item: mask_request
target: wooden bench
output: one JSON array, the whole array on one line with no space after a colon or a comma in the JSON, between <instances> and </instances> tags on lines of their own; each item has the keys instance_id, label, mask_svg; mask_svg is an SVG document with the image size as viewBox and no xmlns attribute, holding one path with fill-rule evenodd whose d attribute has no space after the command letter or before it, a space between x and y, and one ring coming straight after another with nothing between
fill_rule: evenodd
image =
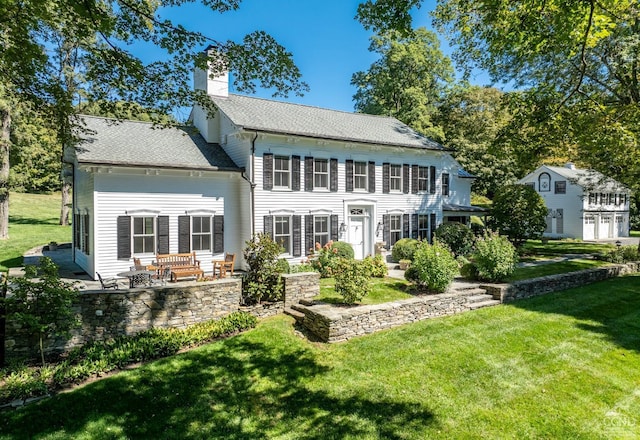
<instances>
[{"instance_id":1,"label":"wooden bench","mask_svg":"<svg viewBox=\"0 0 640 440\"><path fill-rule=\"evenodd\" d=\"M180 277L195 276L200 279L204 274L204 272L200 267L200 261L196 259L196 255L194 251L191 253L165 254L156 254L156 263L161 271L166 267L170 267L171 277L171 281L174 282Z\"/></svg>"}]
</instances>

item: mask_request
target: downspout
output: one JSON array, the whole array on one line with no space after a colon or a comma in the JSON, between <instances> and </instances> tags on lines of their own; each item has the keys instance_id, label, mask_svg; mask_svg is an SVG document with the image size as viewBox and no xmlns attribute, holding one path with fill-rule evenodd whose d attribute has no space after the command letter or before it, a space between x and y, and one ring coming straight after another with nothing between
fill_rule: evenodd
<instances>
[{"instance_id":1,"label":"downspout","mask_svg":"<svg viewBox=\"0 0 640 440\"><path fill-rule=\"evenodd\" d=\"M246 167L242 173L242 178L248 182L250 186L250 205L251 227L251 237L255 236L255 189L256 185L255 180L255 141L257 140L258 134L256 131L252 140L251 141L251 175L249 178L246 174Z\"/></svg>"}]
</instances>

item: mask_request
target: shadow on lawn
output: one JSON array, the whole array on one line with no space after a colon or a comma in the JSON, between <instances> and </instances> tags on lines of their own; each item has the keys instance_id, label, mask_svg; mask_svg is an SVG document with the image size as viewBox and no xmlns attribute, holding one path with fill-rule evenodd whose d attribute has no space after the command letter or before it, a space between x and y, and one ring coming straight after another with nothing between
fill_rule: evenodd
<instances>
[{"instance_id":1,"label":"shadow on lawn","mask_svg":"<svg viewBox=\"0 0 640 440\"><path fill-rule=\"evenodd\" d=\"M203 350L197 350L145 366L127 375L118 375L18 411L0 415L0 438L29 438L47 436L62 438L81 435L87 438L195 438L256 439L282 436L301 439L359 437L370 435L391 439L405 437L403 431L416 432L435 423L432 413L422 405L408 401L404 402L369 398L373 390L362 389L361 393L338 396L305 386L304 378L325 374L328 369L318 363L312 352L286 344L279 345L251 342L239 336Z\"/></svg>"},{"instance_id":2,"label":"shadow on lawn","mask_svg":"<svg viewBox=\"0 0 640 440\"><path fill-rule=\"evenodd\" d=\"M546 295L537 298L509 303L513 306L536 312L561 314L574 317L582 321L576 325L580 328L607 336L611 341L623 348L640 352L640 274L636 274L599 282L586 286Z\"/></svg>"},{"instance_id":3,"label":"shadow on lawn","mask_svg":"<svg viewBox=\"0 0 640 440\"><path fill-rule=\"evenodd\" d=\"M18 216L11 215L9 221L10 224L35 225L59 225L59 219L54 217L44 218L34 218Z\"/></svg>"}]
</instances>

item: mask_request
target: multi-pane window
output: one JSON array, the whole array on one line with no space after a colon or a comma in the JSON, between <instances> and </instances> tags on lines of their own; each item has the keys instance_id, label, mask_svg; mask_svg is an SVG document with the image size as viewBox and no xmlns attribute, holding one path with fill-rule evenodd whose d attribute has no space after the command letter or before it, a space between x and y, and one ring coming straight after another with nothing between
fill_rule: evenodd
<instances>
[{"instance_id":1,"label":"multi-pane window","mask_svg":"<svg viewBox=\"0 0 640 440\"><path fill-rule=\"evenodd\" d=\"M329 175L328 160L324 159L314 159L314 188L327 189L329 188Z\"/></svg>"},{"instance_id":2,"label":"multi-pane window","mask_svg":"<svg viewBox=\"0 0 640 440\"><path fill-rule=\"evenodd\" d=\"M155 217L133 217L133 250L135 254L150 253L155 253L156 249L155 242Z\"/></svg>"},{"instance_id":3,"label":"multi-pane window","mask_svg":"<svg viewBox=\"0 0 640 440\"><path fill-rule=\"evenodd\" d=\"M588 197L588 201L589 205L594 205L596 202L596 194L592 193L589 193Z\"/></svg>"},{"instance_id":4,"label":"multi-pane window","mask_svg":"<svg viewBox=\"0 0 640 440\"><path fill-rule=\"evenodd\" d=\"M194 216L192 219L192 250L211 250L211 217L205 216Z\"/></svg>"},{"instance_id":5,"label":"multi-pane window","mask_svg":"<svg viewBox=\"0 0 640 440\"><path fill-rule=\"evenodd\" d=\"M328 243L329 239L329 216L314 216L314 243L318 243L322 246Z\"/></svg>"},{"instance_id":6,"label":"multi-pane window","mask_svg":"<svg viewBox=\"0 0 640 440\"><path fill-rule=\"evenodd\" d=\"M442 176L442 194L446 196L450 195L449 194L449 189L450 183L449 174L447 173L443 173Z\"/></svg>"},{"instance_id":7,"label":"multi-pane window","mask_svg":"<svg viewBox=\"0 0 640 440\"><path fill-rule=\"evenodd\" d=\"M424 240L429 240L429 214L418 214L418 228L417 230L418 234L418 238Z\"/></svg>"},{"instance_id":8,"label":"multi-pane window","mask_svg":"<svg viewBox=\"0 0 640 440\"><path fill-rule=\"evenodd\" d=\"M418 191L423 192L429 191L428 190L429 172L429 168L425 166L419 166L418 169Z\"/></svg>"},{"instance_id":9,"label":"multi-pane window","mask_svg":"<svg viewBox=\"0 0 640 440\"><path fill-rule=\"evenodd\" d=\"M566 181L555 181L555 194L566 194Z\"/></svg>"},{"instance_id":10,"label":"multi-pane window","mask_svg":"<svg viewBox=\"0 0 640 440\"><path fill-rule=\"evenodd\" d=\"M393 214L389 216L390 226L390 241L389 245L392 246L399 240L402 238L402 214Z\"/></svg>"},{"instance_id":11,"label":"multi-pane window","mask_svg":"<svg viewBox=\"0 0 640 440\"><path fill-rule=\"evenodd\" d=\"M291 174L290 161L289 157L283 156L275 156L274 159L273 172L274 170L273 176L274 180L273 184L275 188L290 188L290 176Z\"/></svg>"},{"instance_id":12,"label":"multi-pane window","mask_svg":"<svg viewBox=\"0 0 640 440\"><path fill-rule=\"evenodd\" d=\"M288 216L275 216L274 221L274 241L280 244L284 249L284 253L291 253L291 218Z\"/></svg>"},{"instance_id":13,"label":"multi-pane window","mask_svg":"<svg viewBox=\"0 0 640 440\"><path fill-rule=\"evenodd\" d=\"M402 190L402 165L392 164L390 166L390 191L401 192Z\"/></svg>"},{"instance_id":14,"label":"multi-pane window","mask_svg":"<svg viewBox=\"0 0 640 440\"><path fill-rule=\"evenodd\" d=\"M368 178L367 171L368 167L366 162L354 162L354 190L367 190L367 186Z\"/></svg>"}]
</instances>

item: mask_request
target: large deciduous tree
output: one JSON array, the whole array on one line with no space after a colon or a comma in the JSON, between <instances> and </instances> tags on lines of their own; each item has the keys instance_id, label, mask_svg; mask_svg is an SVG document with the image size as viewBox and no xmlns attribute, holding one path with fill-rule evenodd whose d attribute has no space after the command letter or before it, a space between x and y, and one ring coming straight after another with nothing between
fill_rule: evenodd
<instances>
[{"instance_id":1,"label":"large deciduous tree","mask_svg":"<svg viewBox=\"0 0 640 440\"><path fill-rule=\"evenodd\" d=\"M352 84L358 88L354 97L356 110L366 113L394 116L414 129L435 140L442 141L444 137L442 127L435 126L432 120L445 88L453 81L453 69L450 60L440 50L438 38L433 32L421 28L405 37L395 31L373 37L369 51L378 53L381 58L370 66L369 70L357 72L352 76Z\"/></svg>"},{"instance_id":2,"label":"large deciduous tree","mask_svg":"<svg viewBox=\"0 0 640 440\"><path fill-rule=\"evenodd\" d=\"M71 1L24 0L19 2L0 0L0 39L3 49L0 53L0 82L18 97L50 111L49 118L58 128L58 139L64 147L73 144L73 126L78 123L71 117L77 110L75 105L78 95L104 103L122 100L136 102L145 107L158 109L161 113L197 102L211 110L213 105L203 92L194 92L191 88L191 76L194 66L205 68L209 65L215 74L227 69L235 71L235 90L253 92L258 85L274 90L274 95L285 96L290 93L301 93L308 89L290 54L269 35L261 31L251 32L239 42L215 40L208 36L187 29L162 17L163 8L180 6L191 0L160 0L151 2L144 0ZM0 238L7 238L8 196L4 167L0 169ZM215 0L205 2L213 11L224 12L238 8L240 0ZM157 57L149 61L135 56L131 51L132 43L145 44L154 49ZM2 127L10 127L11 107L2 105L0 109ZM10 145L8 128L2 135L3 152ZM204 46L210 46L211 50L203 51ZM0 158L7 156L0 151Z\"/></svg>"}]
</instances>

